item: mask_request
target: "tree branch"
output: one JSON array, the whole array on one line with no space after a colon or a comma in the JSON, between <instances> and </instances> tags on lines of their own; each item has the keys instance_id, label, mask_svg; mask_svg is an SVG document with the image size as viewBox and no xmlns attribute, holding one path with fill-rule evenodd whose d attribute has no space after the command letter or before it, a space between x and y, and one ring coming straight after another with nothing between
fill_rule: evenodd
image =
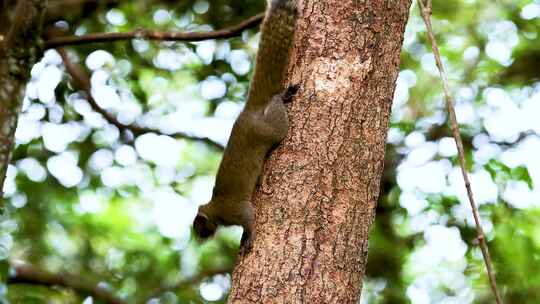
<instances>
[{"instance_id":1,"label":"tree branch","mask_svg":"<svg viewBox=\"0 0 540 304\"><path fill-rule=\"evenodd\" d=\"M179 132L171 134L165 134L159 130L140 126L136 124L126 125L122 124L116 117L99 106L91 94L91 85L89 77L83 70L81 66L70 61L66 50L62 48L57 48L58 51L64 63L67 72L72 78L74 85L80 88L87 96L88 101L93 110L101 114L107 121L121 130L130 130L135 136L147 133L157 133L157 134L170 136L178 138L183 138L202 141L219 150L223 150L223 146L207 137L200 137L192 136L182 132Z\"/></svg>"},{"instance_id":2,"label":"tree branch","mask_svg":"<svg viewBox=\"0 0 540 304\"><path fill-rule=\"evenodd\" d=\"M215 275L229 273L232 271L232 267L224 267L222 268L218 268L200 272L194 276L188 277L174 284L170 285L165 284L149 293L145 300L140 303L143 304L149 301L154 298L156 298L165 292L179 290L187 286L192 285L203 280L208 277L211 277Z\"/></svg>"},{"instance_id":3,"label":"tree branch","mask_svg":"<svg viewBox=\"0 0 540 304\"><path fill-rule=\"evenodd\" d=\"M454 102L451 94L445 70L441 59L439 49L433 31L431 21L431 1L418 0L420 12L425 24L429 39L431 42L432 49L442 83L444 93L452 131L457 147L460 165L470 205L471 206L477 232L477 237L484 260L491 288L496 300L497 304L502 304L502 299L498 290L490 256L487 244L475 201L473 196L472 189L466 167L463 144L461 137L454 107Z\"/></svg>"},{"instance_id":4,"label":"tree branch","mask_svg":"<svg viewBox=\"0 0 540 304\"><path fill-rule=\"evenodd\" d=\"M14 145L14 136L18 121L26 84L30 76L30 70L32 66L41 55L41 49L39 43L39 39L42 33L43 16L46 10L46 0L21 0L16 2L15 13L12 21L0 19L0 24L6 26L11 22L7 35L3 35L5 28L0 31L0 145L0 197L3 196L2 186L4 183L6 172ZM0 18L7 18L8 12L0 12ZM0 199L0 213L3 209L5 203ZM4 3L0 2L0 6L5 8Z\"/></svg>"},{"instance_id":5,"label":"tree branch","mask_svg":"<svg viewBox=\"0 0 540 304\"><path fill-rule=\"evenodd\" d=\"M41 270L27 263L12 263L15 272L7 281L8 284L29 284L49 286L62 286L83 294L87 294L95 298L110 304L128 304L125 301L115 296L112 292L96 283L92 283L82 278L67 274L56 274Z\"/></svg>"},{"instance_id":6,"label":"tree branch","mask_svg":"<svg viewBox=\"0 0 540 304\"><path fill-rule=\"evenodd\" d=\"M149 40L186 41L200 41L209 39L228 38L234 37L239 35L245 30L257 26L263 19L265 13L261 13L245 20L236 25L226 28L214 31L202 32L163 32L144 29L140 29L130 32L108 33L97 33L79 36L58 37L45 41L45 49L54 48L67 45L76 45L100 42L109 42L122 40L141 39Z\"/></svg>"}]
</instances>

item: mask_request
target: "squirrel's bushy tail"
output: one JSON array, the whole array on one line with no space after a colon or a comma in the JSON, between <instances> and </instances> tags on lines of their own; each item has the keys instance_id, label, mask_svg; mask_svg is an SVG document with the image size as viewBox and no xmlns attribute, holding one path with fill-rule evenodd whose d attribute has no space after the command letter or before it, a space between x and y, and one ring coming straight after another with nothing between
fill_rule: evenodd
<instances>
[{"instance_id":1,"label":"squirrel's bushy tail","mask_svg":"<svg viewBox=\"0 0 540 304\"><path fill-rule=\"evenodd\" d=\"M261 37L254 72L249 91L247 103L246 107L251 107L267 104L272 96L283 91L283 79L285 75L288 64L289 54L292 47L297 16L296 0L269 0L265 18L261 27Z\"/></svg>"}]
</instances>

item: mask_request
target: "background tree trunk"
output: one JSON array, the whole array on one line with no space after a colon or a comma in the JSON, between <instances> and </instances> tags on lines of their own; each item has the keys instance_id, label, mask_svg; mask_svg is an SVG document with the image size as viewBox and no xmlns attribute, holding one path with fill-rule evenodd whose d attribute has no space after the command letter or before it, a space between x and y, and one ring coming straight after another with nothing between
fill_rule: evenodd
<instances>
[{"instance_id":1,"label":"background tree trunk","mask_svg":"<svg viewBox=\"0 0 540 304\"><path fill-rule=\"evenodd\" d=\"M17 2L14 17L8 18L11 12L7 10L0 12L0 19L5 20L13 19L13 23L9 25L9 33L0 32L0 198L3 198L3 186L7 169L14 144L14 135L27 81L30 77L30 69L40 55L41 49L38 43L41 36L46 0L22 0ZM3 200L0 199L0 210L3 206Z\"/></svg>"},{"instance_id":2,"label":"background tree trunk","mask_svg":"<svg viewBox=\"0 0 540 304\"><path fill-rule=\"evenodd\" d=\"M289 82L302 85L289 111L291 123L288 137L267 163L261 184L254 195L256 210L256 234L251 252L240 258L233 274L233 284L228 303L355 303L359 300L368 252L368 236L374 217L383 165L385 143L403 36L410 6L410 0L381 1L327 0L299 0L299 20L289 72Z\"/></svg>"}]
</instances>

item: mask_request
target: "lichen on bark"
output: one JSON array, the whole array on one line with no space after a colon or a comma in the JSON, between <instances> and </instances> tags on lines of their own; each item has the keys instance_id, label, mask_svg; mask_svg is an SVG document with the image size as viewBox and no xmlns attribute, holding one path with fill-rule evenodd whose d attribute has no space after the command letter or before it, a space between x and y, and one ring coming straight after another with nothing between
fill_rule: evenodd
<instances>
[{"instance_id":1,"label":"lichen on bark","mask_svg":"<svg viewBox=\"0 0 540 304\"><path fill-rule=\"evenodd\" d=\"M228 299L229 303L358 303L367 259L368 239L378 197L391 104L399 65L400 52L411 0L376 1L332 0L304 0L299 2L299 18L289 70L289 83L300 84L300 89L289 109L290 126L287 138L267 161L261 184L254 194L253 202L256 210L253 250L240 258L233 274L233 286Z\"/></svg>"}]
</instances>

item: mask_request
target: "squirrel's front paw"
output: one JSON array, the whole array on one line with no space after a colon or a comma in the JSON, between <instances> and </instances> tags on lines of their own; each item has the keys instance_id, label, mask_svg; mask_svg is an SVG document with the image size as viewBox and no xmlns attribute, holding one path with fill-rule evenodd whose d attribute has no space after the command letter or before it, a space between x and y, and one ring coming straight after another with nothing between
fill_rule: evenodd
<instances>
[{"instance_id":1,"label":"squirrel's front paw","mask_svg":"<svg viewBox=\"0 0 540 304\"><path fill-rule=\"evenodd\" d=\"M252 248L252 244L253 236L252 232L248 230L244 230L244 232L243 232L240 244L240 248L239 253L240 255L244 255L250 252Z\"/></svg>"}]
</instances>

